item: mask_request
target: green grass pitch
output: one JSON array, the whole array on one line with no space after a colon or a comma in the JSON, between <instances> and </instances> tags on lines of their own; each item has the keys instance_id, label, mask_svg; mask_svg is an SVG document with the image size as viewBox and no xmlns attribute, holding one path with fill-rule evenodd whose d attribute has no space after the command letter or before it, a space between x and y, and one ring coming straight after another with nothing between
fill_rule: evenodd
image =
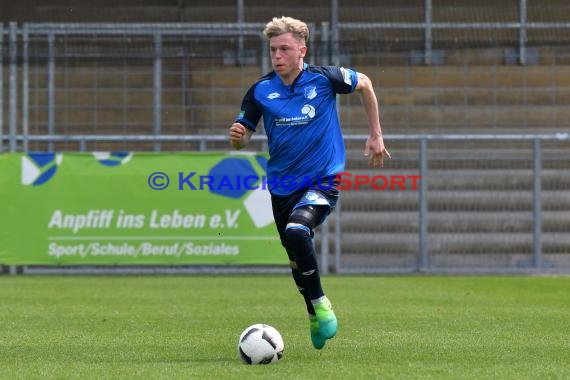
<instances>
[{"instance_id":1,"label":"green grass pitch","mask_svg":"<svg viewBox=\"0 0 570 380\"><path fill-rule=\"evenodd\" d=\"M570 277L529 277L333 276L322 278L339 320L339 333L321 352L311 348L304 305L290 277L285 275L232 276L0 276L0 379L362 379L570 379ZM280 362L265 366L247 366L240 361L236 348L237 340L244 327L257 322L271 324L279 330L285 341L284 357Z\"/></svg>"}]
</instances>

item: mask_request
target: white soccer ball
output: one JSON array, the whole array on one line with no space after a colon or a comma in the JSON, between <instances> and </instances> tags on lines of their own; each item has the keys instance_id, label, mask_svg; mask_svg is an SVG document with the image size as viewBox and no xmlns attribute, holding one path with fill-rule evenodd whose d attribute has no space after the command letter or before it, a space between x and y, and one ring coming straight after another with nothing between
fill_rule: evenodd
<instances>
[{"instance_id":1,"label":"white soccer ball","mask_svg":"<svg viewBox=\"0 0 570 380\"><path fill-rule=\"evenodd\" d=\"M257 323L248 327L241 333L238 343L238 351L241 359L248 364L268 364L279 361L283 357L284 344L283 340L279 332L273 327L266 324Z\"/></svg>"}]
</instances>

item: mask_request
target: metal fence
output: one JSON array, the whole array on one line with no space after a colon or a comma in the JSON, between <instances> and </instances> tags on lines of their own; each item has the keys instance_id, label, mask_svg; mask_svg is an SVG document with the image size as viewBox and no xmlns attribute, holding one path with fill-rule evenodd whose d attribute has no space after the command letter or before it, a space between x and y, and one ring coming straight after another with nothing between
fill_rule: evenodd
<instances>
[{"instance_id":1,"label":"metal fence","mask_svg":"<svg viewBox=\"0 0 570 380\"><path fill-rule=\"evenodd\" d=\"M564 132L556 134L478 135L387 135L385 138L389 145L413 141L418 151L395 151L400 156L396 162L388 162L385 170L375 173L357 164L359 157L353 155L348 165L355 174L381 175L389 179L391 175L421 176L417 188L409 181L401 188L373 190L371 186L363 186L363 191L349 190L344 193L341 207L334 215L331 228L324 227L322 265L340 273L419 272L451 273L498 272L529 272L568 271L570 267L570 241L566 235L570 221L568 183L570 168L566 163L570 157L567 152L569 133ZM347 135L347 141L363 142L366 136ZM486 149L490 141L498 143L499 148Z\"/></svg>"},{"instance_id":2,"label":"metal fence","mask_svg":"<svg viewBox=\"0 0 570 380\"><path fill-rule=\"evenodd\" d=\"M506 63L503 49L488 62L461 60L461 65L445 65L432 59L437 52L430 52L430 31L449 28L518 30L524 33L529 28L569 29L568 23L530 24L525 22L484 24L419 22L415 23L346 23L333 20L313 26L312 59L321 64L361 62L375 80L382 105L382 119L388 143L395 157L382 173L389 175L422 175L418 189L378 191L368 188L361 191L346 191L340 205L326 227L320 230L317 242L324 270L346 273L358 272L463 271L537 272L570 270L570 244L567 234L570 217L568 132L570 128L568 69L561 58L534 67L526 58ZM228 148L226 130L248 85L269 68L267 45L261 37L262 23L229 24L203 23L153 24L41 24L31 23L2 25L0 48L2 67L0 81L0 152L43 150L164 150L219 150ZM419 60L415 50L402 52L376 51L375 41L365 49L366 41L352 44L359 31L405 29L424 30L425 44ZM344 124L350 126L346 134L349 159L347 171L370 174L360 156L367 121L347 97L340 101ZM265 151L265 138L256 135L253 147ZM511 45L524 57L520 38Z\"/></svg>"},{"instance_id":3,"label":"metal fence","mask_svg":"<svg viewBox=\"0 0 570 380\"><path fill-rule=\"evenodd\" d=\"M347 169L354 185L356 176L379 176L379 181L348 189L343 194L334 213L324 225L317 230L316 241L323 273L481 273L568 273L570 269L570 239L567 232L570 224L570 153L568 146L570 136L566 131L554 134L487 135L483 134L441 135L386 135L385 139L395 157L379 173L363 167L364 160L351 149ZM172 140L193 141L197 139L204 142L227 141L227 136L213 135L196 136L182 135L131 136L127 135L30 136L30 139L87 141L93 139L104 141L125 139L163 142ZM347 145L362 145L368 135L345 135ZM389 182L394 176L417 179L398 186ZM485 148L491 141L504 148ZM264 136L253 136L257 142L265 142ZM417 151L409 148L415 144Z\"/></svg>"},{"instance_id":4,"label":"metal fence","mask_svg":"<svg viewBox=\"0 0 570 380\"><path fill-rule=\"evenodd\" d=\"M61 150L106 149L95 143L79 146L66 143L29 146L28 135L125 134L210 134L219 132L221 124L232 118L245 88L262 73L269 71L267 46L260 33L263 23L236 23L106 24L62 23L30 23L1 25L0 56L2 67L0 105L0 151L57 149ZM431 37L431 30L449 31L518 30L523 35L530 29L550 30L549 34L566 35L570 29L570 23L550 22L517 23L443 22L344 22L334 21L311 24L312 34L309 61L320 64L339 64L363 69L380 89L384 120L399 130L422 131L429 133L454 133L461 127L469 134L475 126L478 132L512 133L521 126L547 128L550 133L570 126L570 115L568 111L570 86L567 51L554 45L532 46L535 54L531 60L521 54L532 47L520 44L526 39L505 39L495 36L500 43L487 46L448 46ZM403 35L400 47L391 46L388 40L400 40L391 34L405 30L421 30L423 48L416 43L413 36ZM344 118L360 132L365 128L365 122L348 111ZM149 143L140 149L161 150L159 143ZM199 144L180 145L178 149L199 149ZM110 147L129 149L125 144L115 144ZM17 143L17 135L22 136L21 145ZM177 149L172 143L165 149ZM512 56L513 49L520 52Z\"/></svg>"}]
</instances>

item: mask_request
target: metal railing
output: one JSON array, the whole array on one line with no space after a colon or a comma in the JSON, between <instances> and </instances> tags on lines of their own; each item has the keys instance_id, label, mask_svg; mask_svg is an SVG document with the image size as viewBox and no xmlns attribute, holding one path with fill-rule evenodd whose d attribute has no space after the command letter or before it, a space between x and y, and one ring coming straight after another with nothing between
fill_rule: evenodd
<instances>
[{"instance_id":1,"label":"metal railing","mask_svg":"<svg viewBox=\"0 0 570 380\"><path fill-rule=\"evenodd\" d=\"M527 65L528 46L528 30L555 29L570 29L570 22L528 22L527 5L527 0L519 0L519 20L511 22L441 22L433 21L433 9L432 0L424 0L424 22L418 22L331 22L333 47L333 56L338 57L340 39L340 35L344 32L351 30L372 30L376 29L385 30L395 29L402 30L418 30L423 31L424 42L423 61L424 65L433 65L433 46L434 42L433 35L434 30L454 29L477 30L514 30L518 31L518 40L516 43L518 52L517 56L517 60L520 65Z\"/></svg>"},{"instance_id":2,"label":"metal railing","mask_svg":"<svg viewBox=\"0 0 570 380\"><path fill-rule=\"evenodd\" d=\"M168 58L164 48L164 40L168 37L181 37L217 38L231 37L236 39L236 61L243 61L243 38L257 39L260 74L268 72L270 67L267 44L262 35L263 23L250 23L241 21L236 23L159 23L155 24L141 23L118 24L112 23L10 23L0 25L0 59L3 75L5 64L7 68L7 81L0 75L0 86L3 90L7 86L7 99L3 99L4 91L0 92L0 137L5 133L12 137L17 134L28 135L30 126L30 60L34 54L30 50L31 39L45 46L46 77L46 134L55 134L56 70L63 53L57 51L56 41L60 37L87 36L91 38L122 38L126 36L147 36L150 40L148 61L152 64L152 90L154 96L152 102L152 134L157 135L164 133L162 112L164 61ZM526 32L530 29L570 29L570 22L526 22L526 0L520 0L520 20L516 22L484 23L452 22L434 22L431 17L432 7L431 0L425 0L425 20L421 22L339 22L338 17L338 6L331 2L331 22L324 22L319 25L310 24L312 32L310 51L315 52L320 64L338 64L341 59L340 45L345 32L353 30L374 30L411 29L424 31L424 65L432 64L433 42L432 30L444 29L490 29L519 30L519 40L513 42L518 48L518 58L521 65L527 64L527 43ZM0 151L15 151L15 140L8 140L8 146L0 145ZM159 143L154 143L154 150L160 150ZM77 53L72 59L81 58L81 53ZM7 123L7 133L4 126L5 119ZM24 150L28 141L24 141Z\"/></svg>"},{"instance_id":3,"label":"metal railing","mask_svg":"<svg viewBox=\"0 0 570 380\"><path fill-rule=\"evenodd\" d=\"M163 126L163 82L165 53L163 40L168 36L232 36L238 39L237 56L242 52L239 42L240 37L248 37L259 43L260 72L265 73L269 68L267 45L261 34L262 24L239 22L235 24L199 23L150 24L39 24L33 23L0 25L0 62L3 64L0 79L0 152L28 151L30 142L45 142L50 150L59 142L77 142L80 151L88 151L88 142L151 142L154 151L160 151L164 142L197 142L201 151L209 150L208 144L227 140L227 136L195 133L183 134L165 134ZM145 134L130 133L120 134L105 134L96 132L89 134L66 134L57 128L55 119L56 105L56 69L58 64L56 46L57 36L85 35L100 36L147 36L151 40L149 60L152 70L152 102L147 105L152 111L152 132ZM545 141L568 141L568 134L562 130L559 134L497 134L434 135L430 134L386 135L387 141L415 142L419 144L418 153L419 171L423 178L418 193L418 241L415 264L404 270L427 271L436 270L430 258L428 219L429 190L427 177L429 168L427 155L430 142L453 141L523 141L532 144L533 179L532 196L532 270L544 270L542 249L541 166L543 158L542 146ZM322 64L337 63L340 58L339 45L342 32L353 29L424 29L425 46L424 64L431 64L431 52L433 45L431 31L438 29L518 29L520 37L518 43L520 64L526 64L526 30L544 28L570 28L570 23L528 23L522 13L519 21L510 23L434 23L431 18L431 0L426 0L426 18L424 22L414 23L347 23L338 21L338 14L328 23L323 23L318 27L312 24L314 45L311 50L319 52ZM30 118L30 40L32 36L45 43L46 87L46 112L45 131L31 131L29 127ZM339 211L335 217L334 250L331 254L327 229L323 228L322 265L324 271L346 272L353 270L342 264L341 255L342 219ZM366 139L361 135L346 135L348 141ZM254 136L254 141L264 146L265 137ZM520 0L521 10L526 11L526 1ZM4 77L4 66L7 62L7 81ZM370 268L352 269L364 271L375 271ZM8 124L8 131L4 127L4 119ZM6 87L7 100L3 95ZM335 8L333 1L332 14Z\"/></svg>"},{"instance_id":4,"label":"metal railing","mask_svg":"<svg viewBox=\"0 0 570 380\"><path fill-rule=\"evenodd\" d=\"M331 239L328 220L319 231L321 246L320 256L322 272L326 274L330 271L337 273L428 272L437 272L443 269L431 264L428 239L429 169L428 149L431 142L489 141L520 142L528 142L532 147L532 251L531 264L522 268L496 268L491 266L483 269L492 272L508 271L541 272L551 269L564 271L565 269L543 267L542 232L542 167L543 155L541 147L544 142L557 142L564 143L570 141L570 134L566 132L551 134L447 134L437 135L423 134L413 135L391 134L385 135L385 141L392 143L397 142L415 142L419 143L418 160L419 174L421 179L417 194L419 206L417 212L418 226L418 239L416 264L405 268L395 268L347 267L342 264L342 258L351 253L342 253L343 220L342 213L342 200L338 204L334 216L334 231ZM175 141L199 141L203 143L202 147L205 151L209 142L227 141L228 137L224 135L62 135L17 135L8 137L14 142L21 143L26 140L33 141L76 141L83 147L87 141L120 141L127 140L135 142L146 141L160 142ZM365 141L368 135L345 135L345 141ZM266 142L266 136L253 135L252 142ZM333 241L333 250L330 249L329 240Z\"/></svg>"},{"instance_id":5,"label":"metal railing","mask_svg":"<svg viewBox=\"0 0 570 380\"><path fill-rule=\"evenodd\" d=\"M570 141L570 135L566 132L552 134L519 134L515 135L509 134L469 134L413 135L385 135L385 141L419 141L419 173L421 177L418 195L418 214L419 226L417 266L408 269L412 271L429 272L438 268L433 268L430 263L428 236L428 185L429 181L428 158L428 143L440 141L524 141L532 143L532 232L532 270L541 271L543 262L542 247L542 187L541 183L542 173L542 157L541 142L546 141ZM347 270L341 265L341 255L342 219L341 212L337 212L335 224L336 228L334 232L335 247L334 254L334 265L330 266L328 262L329 251L322 251L322 268L331 268L336 272L342 273ZM365 141L368 135L349 135L344 138L349 140ZM367 268L357 268L356 272L375 272L379 270ZM326 240L328 231L325 227L324 232ZM324 248L328 249L326 243Z\"/></svg>"},{"instance_id":6,"label":"metal railing","mask_svg":"<svg viewBox=\"0 0 570 380\"><path fill-rule=\"evenodd\" d=\"M104 38L109 36L117 38L142 36L152 39L151 52L147 58L152 61L152 69L153 81L152 85L153 97L152 103L153 117L152 126L154 136L163 133L162 122L163 107L162 102L163 85L162 80L164 73L163 66L166 59L171 58L163 51L164 39L168 37L179 38L189 37L196 38L221 38L232 37L237 39L236 54L237 61L243 60L243 38L258 39L260 63L260 75L269 72L270 68L268 44L261 32L265 24L240 22L236 24L218 23L118 23L22 23L10 22L6 27L0 23L0 65L3 71L5 60L8 68L8 95L9 103L6 108L8 115L8 148L4 148L4 108L2 93L0 91L0 152L17 150L15 137L19 132L24 136L23 145L19 148L27 152L28 146L30 102L30 59L32 55L29 49L31 38L42 41L46 48L45 56L47 80L46 97L47 118L46 123L47 135L56 134L55 117L56 83L56 70L58 63L58 53L56 49L56 41L57 37L90 36ZM323 23L319 30L314 24L309 23L313 36L308 45L312 51L321 34L328 39L328 23ZM2 55L5 36L7 37L8 55L5 59ZM160 144L155 141L153 150L160 151ZM3 75L0 75L0 88L4 88ZM48 149L53 151L53 145L50 141ZM75 58L83 58L79 52ZM17 78L20 72L22 79ZM328 41L322 44L328 46ZM327 54L326 50L320 54Z\"/></svg>"}]
</instances>

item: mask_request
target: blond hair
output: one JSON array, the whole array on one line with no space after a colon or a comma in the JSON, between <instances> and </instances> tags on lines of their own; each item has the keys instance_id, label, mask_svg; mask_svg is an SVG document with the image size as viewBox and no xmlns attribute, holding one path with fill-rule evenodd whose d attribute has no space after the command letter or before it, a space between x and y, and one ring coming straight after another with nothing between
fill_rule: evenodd
<instances>
[{"instance_id":1,"label":"blond hair","mask_svg":"<svg viewBox=\"0 0 570 380\"><path fill-rule=\"evenodd\" d=\"M289 17L283 16L279 18L275 16L272 21L268 22L263 32L265 36L269 39L287 33L292 33L294 37L305 43L308 42L309 36L309 30L307 24L299 20Z\"/></svg>"}]
</instances>

